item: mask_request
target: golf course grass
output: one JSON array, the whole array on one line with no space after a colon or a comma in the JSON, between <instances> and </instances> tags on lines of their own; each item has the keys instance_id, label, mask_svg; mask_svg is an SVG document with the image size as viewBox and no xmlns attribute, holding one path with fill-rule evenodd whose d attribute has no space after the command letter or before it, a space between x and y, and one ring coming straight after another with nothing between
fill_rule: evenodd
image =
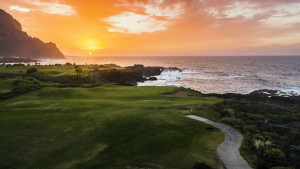
<instances>
[{"instance_id":1,"label":"golf course grass","mask_svg":"<svg viewBox=\"0 0 300 169\"><path fill-rule=\"evenodd\" d=\"M0 89L0 93L4 93L9 92L16 87L13 85L13 83L14 79L6 79L4 80L0 80L0 87L1 85Z\"/></svg>"},{"instance_id":2,"label":"golf course grass","mask_svg":"<svg viewBox=\"0 0 300 169\"><path fill-rule=\"evenodd\" d=\"M222 100L211 97L170 97L169 95L187 89L170 87L132 87L108 85L94 88L45 88L8 99L0 101L0 168L12 168L25 169L40 168L44 169L61 168L81 168L114 169L131 168L192 169L196 162L204 162L214 168L221 165L216 152L217 147L224 139L224 135L218 130L206 124L184 117L189 113L191 108L213 104Z\"/></svg>"},{"instance_id":3,"label":"golf course grass","mask_svg":"<svg viewBox=\"0 0 300 169\"><path fill-rule=\"evenodd\" d=\"M39 72L46 75L52 76L71 75L76 75L76 73L74 67L75 66L70 66L52 65L32 65L32 67L36 68L38 71ZM4 66L0 66L0 75L3 74L7 73L14 74L25 75L27 70L28 70L28 66L15 66L12 68L7 68ZM88 76L88 72L94 69L95 66L84 65L80 65L80 68L82 68L82 72L81 75L84 76ZM124 69L121 67L114 67L110 68L98 68L99 70L116 69Z\"/></svg>"}]
</instances>

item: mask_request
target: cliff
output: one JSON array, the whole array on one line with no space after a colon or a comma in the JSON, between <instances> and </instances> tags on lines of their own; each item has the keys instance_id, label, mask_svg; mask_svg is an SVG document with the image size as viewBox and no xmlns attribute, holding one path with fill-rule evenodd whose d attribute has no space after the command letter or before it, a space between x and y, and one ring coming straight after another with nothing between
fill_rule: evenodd
<instances>
[{"instance_id":1,"label":"cliff","mask_svg":"<svg viewBox=\"0 0 300 169\"><path fill-rule=\"evenodd\" d=\"M0 9L0 57L21 57L37 59L55 59L64 58L64 56L54 43L45 43L39 39L30 37L27 33L23 31L20 23L4 10Z\"/></svg>"}]
</instances>

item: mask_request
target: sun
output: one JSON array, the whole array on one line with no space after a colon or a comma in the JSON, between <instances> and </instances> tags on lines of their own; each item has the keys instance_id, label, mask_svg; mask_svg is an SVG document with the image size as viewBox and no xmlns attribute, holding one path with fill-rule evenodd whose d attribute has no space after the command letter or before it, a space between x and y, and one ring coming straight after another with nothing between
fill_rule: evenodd
<instances>
[{"instance_id":1,"label":"sun","mask_svg":"<svg viewBox=\"0 0 300 169\"><path fill-rule=\"evenodd\" d=\"M94 53L90 52L89 51L89 55L92 55Z\"/></svg>"},{"instance_id":2,"label":"sun","mask_svg":"<svg viewBox=\"0 0 300 169\"><path fill-rule=\"evenodd\" d=\"M101 45L101 41L100 43L99 39L95 38L88 38L84 40L83 41L83 48L87 50L90 50L91 53L93 50L98 50L102 49Z\"/></svg>"}]
</instances>

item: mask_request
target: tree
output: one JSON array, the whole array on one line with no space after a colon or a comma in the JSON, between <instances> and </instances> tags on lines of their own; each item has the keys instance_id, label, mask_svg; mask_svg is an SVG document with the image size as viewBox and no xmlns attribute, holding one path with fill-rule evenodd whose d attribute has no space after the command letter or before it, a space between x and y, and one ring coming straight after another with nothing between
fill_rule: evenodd
<instances>
[{"instance_id":1,"label":"tree","mask_svg":"<svg viewBox=\"0 0 300 169\"><path fill-rule=\"evenodd\" d=\"M82 69L77 65L75 67L75 71L77 74L78 77L82 72Z\"/></svg>"},{"instance_id":2,"label":"tree","mask_svg":"<svg viewBox=\"0 0 300 169\"><path fill-rule=\"evenodd\" d=\"M64 66L72 66L72 64L68 62L64 64L66 65Z\"/></svg>"}]
</instances>

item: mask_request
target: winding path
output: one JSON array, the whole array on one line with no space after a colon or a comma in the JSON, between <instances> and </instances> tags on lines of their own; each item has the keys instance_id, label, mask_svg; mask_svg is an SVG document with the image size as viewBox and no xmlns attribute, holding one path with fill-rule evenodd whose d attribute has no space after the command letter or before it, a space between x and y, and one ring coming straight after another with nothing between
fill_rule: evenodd
<instances>
[{"instance_id":1,"label":"winding path","mask_svg":"<svg viewBox=\"0 0 300 169\"><path fill-rule=\"evenodd\" d=\"M218 154L224 165L225 165L226 169L252 169L249 165L243 158L240 154L239 149L240 146L243 139L243 136L236 130L228 125L216 122L197 116L193 115L189 115L186 117L196 120L209 124L217 128L218 128L224 132L226 137L224 141L225 142L222 142L218 148Z\"/></svg>"}]
</instances>

